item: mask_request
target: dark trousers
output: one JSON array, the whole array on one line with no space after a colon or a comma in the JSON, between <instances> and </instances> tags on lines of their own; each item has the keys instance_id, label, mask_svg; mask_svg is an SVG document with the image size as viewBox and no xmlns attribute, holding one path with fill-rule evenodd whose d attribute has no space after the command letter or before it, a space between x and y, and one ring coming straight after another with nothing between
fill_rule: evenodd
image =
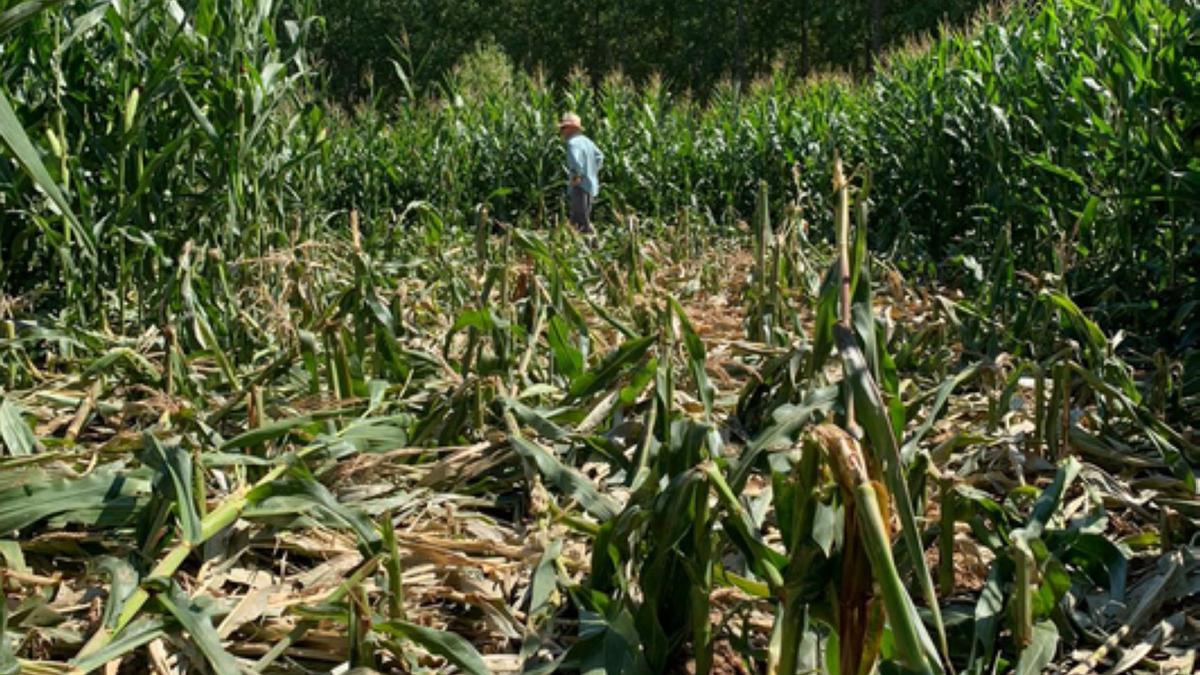
<instances>
[{"instance_id":1,"label":"dark trousers","mask_svg":"<svg viewBox=\"0 0 1200 675\"><path fill-rule=\"evenodd\" d=\"M592 196L581 186L571 186L570 194L569 220L579 231L586 233L592 233L591 219L592 203Z\"/></svg>"}]
</instances>

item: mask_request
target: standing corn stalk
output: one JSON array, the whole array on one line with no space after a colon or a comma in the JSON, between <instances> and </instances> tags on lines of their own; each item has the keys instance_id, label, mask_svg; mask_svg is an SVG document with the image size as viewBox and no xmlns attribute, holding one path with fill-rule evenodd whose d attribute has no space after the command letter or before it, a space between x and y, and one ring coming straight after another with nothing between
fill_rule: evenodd
<instances>
[{"instance_id":1,"label":"standing corn stalk","mask_svg":"<svg viewBox=\"0 0 1200 675\"><path fill-rule=\"evenodd\" d=\"M811 434L818 446L824 450L847 504L859 517L854 522L869 561L872 575L877 582L895 645L897 661L905 667L923 673L941 672L929 655L930 642L915 606L910 598L893 560L887 513L887 490L880 484L870 479L867 472L867 463L858 442L851 436L835 426L826 424L815 428ZM870 672L877 654L868 646L879 641L866 638L862 644L843 645L842 657L857 656L857 668L849 672ZM854 536L848 527L846 536ZM851 639L843 635L841 639Z\"/></svg>"}]
</instances>

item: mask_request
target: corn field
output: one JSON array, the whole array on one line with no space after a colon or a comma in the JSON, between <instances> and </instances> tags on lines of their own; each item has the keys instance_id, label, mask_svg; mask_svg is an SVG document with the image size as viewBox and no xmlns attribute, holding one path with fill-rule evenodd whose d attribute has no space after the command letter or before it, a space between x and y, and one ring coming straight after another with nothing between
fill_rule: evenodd
<instances>
[{"instance_id":1,"label":"corn field","mask_svg":"<svg viewBox=\"0 0 1200 675\"><path fill-rule=\"evenodd\" d=\"M1018 2L894 53L872 79L774 77L695 101L653 82L573 79L564 89L473 56L433 99L409 89L401 106L341 110L323 99L320 72L304 46L322 22L307 1L0 1L0 675L58 673L940 673L1193 673L1200 644L1200 116L1200 8L1184 0ZM607 156L594 240L566 224L557 115L575 109Z\"/></svg>"}]
</instances>

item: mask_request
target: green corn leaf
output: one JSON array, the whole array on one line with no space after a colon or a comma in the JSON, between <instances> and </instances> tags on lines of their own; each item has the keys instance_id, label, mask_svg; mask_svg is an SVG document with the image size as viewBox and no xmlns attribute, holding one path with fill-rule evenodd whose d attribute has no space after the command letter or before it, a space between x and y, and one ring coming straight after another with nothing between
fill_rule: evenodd
<instances>
[{"instance_id":1,"label":"green corn leaf","mask_svg":"<svg viewBox=\"0 0 1200 675\"><path fill-rule=\"evenodd\" d=\"M644 654L637 624L629 609L620 603L613 602L602 605L601 612L589 610L581 611L580 630L580 640L569 649L561 665L563 670L569 672L578 672L585 675L606 675L610 673L626 673L630 675L644 675L653 671L650 667Z\"/></svg>"},{"instance_id":2,"label":"green corn leaf","mask_svg":"<svg viewBox=\"0 0 1200 675\"><path fill-rule=\"evenodd\" d=\"M138 184L132 194L126 198L125 204L109 226L114 227L122 225L127 222L138 207L144 204L144 197L152 188L155 179L159 177L164 165L169 165L177 161L179 156L179 149L194 135L193 130L179 135L160 149L154 156L142 174ZM132 103L136 105L136 98ZM133 92L139 91L135 88Z\"/></svg>"},{"instance_id":3,"label":"green corn leaf","mask_svg":"<svg viewBox=\"0 0 1200 675\"><path fill-rule=\"evenodd\" d=\"M1088 229L1092 226L1095 221L1100 201L1096 196L1090 196L1084 208L1080 213L1073 228L1078 232L1085 235Z\"/></svg>"},{"instance_id":4,"label":"green corn leaf","mask_svg":"<svg viewBox=\"0 0 1200 675\"><path fill-rule=\"evenodd\" d=\"M577 378L583 371L583 354L570 343L570 325L562 318L556 315L550 318L547 328L546 336L552 350L558 371L571 380Z\"/></svg>"},{"instance_id":5,"label":"green corn leaf","mask_svg":"<svg viewBox=\"0 0 1200 675\"><path fill-rule=\"evenodd\" d=\"M1040 537L1046 526L1055 512L1059 509L1066 491L1078 476L1083 466L1075 457L1069 457L1059 467L1052 483L1044 489L1035 504L1025 528L1030 538Z\"/></svg>"},{"instance_id":6,"label":"green corn leaf","mask_svg":"<svg viewBox=\"0 0 1200 675\"><path fill-rule=\"evenodd\" d=\"M10 456L25 456L34 453L38 447L36 438L32 430L24 419L21 407L6 398L0 401L0 440Z\"/></svg>"},{"instance_id":7,"label":"green corn leaf","mask_svg":"<svg viewBox=\"0 0 1200 675\"><path fill-rule=\"evenodd\" d=\"M216 360L230 387L236 390L240 389L240 384L237 377L235 369L222 348L202 308L196 307L193 318L193 327L199 342L209 351Z\"/></svg>"},{"instance_id":8,"label":"green corn leaf","mask_svg":"<svg viewBox=\"0 0 1200 675\"><path fill-rule=\"evenodd\" d=\"M1033 628L1032 642L1022 651L1015 670L1015 675L1040 675L1054 658L1059 640L1059 635L1057 627L1052 621L1047 620L1036 623Z\"/></svg>"},{"instance_id":9,"label":"green corn leaf","mask_svg":"<svg viewBox=\"0 0 1200 675\"><path fill-rule=\"evenodd\" d=\"M1056 553L1063 562L1083 571L1097 584L1107 583L1111 597L1118 601L1124 601L1126 579L1128 571L1129 561L1126 554L1121 547L1103 535L1092 533L1072 533L1067 538L1066 550ZM1053 537L1047 536L1047 546L1057 551L1059 547Z\"/></svg>"},{"instance_id":10,"label":"green corn leaf","mask_svg":"<svg viewBox=\"0 0 1200 675\"><path fill-rule=\"evenodd\" d=\"M406 616L404 605L404 593L402 559L395 537L395 528L392 511L387 509L379 520L379 528L382 544L381 550L384 556L384 564L387 580L387 593L388 615L391 620L404 620Z\"/></svg>"},{"instance_id":11,"label":"green corn leaf","mask_svg":"<svg viewBox=\"0 0 1200 675\"><path fill-rule=\"evenodd\" d=\"M898 658L904 666L922 672L935 672L937 661L936 650L929 638L920 617L896 568L891 553L891 545L887 526L879 509L877 489L869 482L856 487L855 500L862 518L860 531L876 582L880 585L888 622L891 627Z\"/></svg>"},{"instance_id":12,"label":"green corn leaf","mask_svg":"<svg viewBox=\"0 0 1200 675\"><path fill-rule=\"evenodd\" d=\"M473 328L479 331L488 331L497 325L497 318L489 308L481 309L470 309L462 311L458 316L449 331L448 335L452 336L458 332L466 328Z\"/></svg>"},{"instance_id":13,"label":"green corn leaf","mask_svg":"<svg viewBox=\"0 0 1200 675\"><path fill-rule=\"evenodd\" d=\"M1098 325L1088 317L1084 313L1072 299L1065 294L1057 291L1043 290L1040 295L1045 301L1063 311L1070 322L1084 338L1088 354L1093 360L1093 366L1100 366L1105 362L1108 348L1108 339ZM1128 396L1136 402L1140 396L1132 382L1121 382L1122 388Z\"/></svg>"},{"instance_id":14,"label":"green corn leaf","mask_svg":"<svg viewBox=\"0 0 1200 675\"><path fill-rule=\"evenodd\" d=\"M1150 440L1177 478L1184 482L1187 488L1194 492L1200 488L1196 480L1194 472L1184 454L1183 449L1196 449L1187 440L1125 395L1121 389L1103 380L1093 371L1073 363L1068 365L1070 371L1082 378L1095 391L1107 397L1119 406Z\"/></svg>"},{"instance_id":15,"label":"green corn leaf","mask_svg":"<svg viewBox=\"0 0 1200 675\"><path fill-rule=\"evenodd\" d=\"M86 13L76 18L72 24L72 32L57 46L57 51L60 55L74 42L82 37L101 22L113 7L111 2L102 2Z\"/></svg>"},{"instance_id":16,"label":"green corn leaf","mask_svg":"<svg viewBox=\"0 0 1200 675\"><path fill-rule=\"evenodd\" d=\"M5 148L17 161L20 166L41 189L50 197L70 226L87 259L94 259L96 254L95 239L90 230L84 227L77 217L57 184L50 176L16 116L7 96L4 91L0 89L0 138Z\"/></svg>"},{"instance_id":17,"label":"green corn leaf","mask_svg":"<svg viewBox=\"0 0 1200 675\"><path fill-rule=\"evenodd\" d=\"M711 419L712 413L714 391L708 380L705 367L706 361L706 352L703 342L696 333L682 307L675 298L670 298L669 301L679 320L683 335L684 344L689 356L689 369L698 391L699 397L704 406L706 418Z\"/></svg>"},{"instance_id":18,"label":"green corn leaf","mask_svg":"<svg viewBox=\"0 0 1200 675\"><path fill-rule=\"evenodd\" d=\"M23 23L32 18L42 11L64 3L66 0L27 0L9 8L0 14L0 37L5 36Z\"/></svg>"},{"instance_id":19,"label":"green corn leaf","mask_svg":"<svg viewBox=\"0 0 1200 675\"><path fill-rule=\"evenodd\" d=\"M226 452L243 448L255 447L263 443L281 438L297 429L313 425L314 419L310 416L305 415L276 420L256 428L252 429L225 442L219 447L219 451Z\"/></svg>"},{"instance_id":20,"label":"green corn leaf","mask_svg":"<svg viewBox=\"0 0 1200 675\"><path fill-rule=\"evenodd\" d=\"M362 512L357 509L339 502L329 490L319 482L303 464L291 466L290 473L300 489L300 493L334 519L356 534L360 545L368 553L372 553L381 544L381 538L377 528Z\"/></svg>"},{"instance_id":21,"label":"green corn leaf","mask_svg":"<svg viewBox=\"0 0 1200 675\"><path fill-rule=\"evenodd\" d=\"M1040 579L1037 585L1033 599L1033 615L1037 620L1049 618L1064 596L1070 589L1072 582L1070 575L1062 562L1051 557L1040 571ZM1043 543L1037 542L1036 549L1041 550Z\"/></svg>"},{"instance_id":22,"label":"green corn leaf","mask_svg":"<svg viewBox=\"0 0 1200 675\"><path fill-rule=\"evenodd\" d=\"M91 363L83 372L84 378L91 378L101 374L108 374L116 365L123 364L133 372L143 377L146 382L159 382L162 377L161 371L143 355L128 347L117 347L110 350L102 356Z\"/></svg>"},{"instance_id":23,"label":"green corn leaf","mask_svg":"<svg viewBox=\"0 0 1200 675\"><path fill-rule=\"evenodd\" d=\"M591 515L601 520L614 518L620 508L608 496L601 494L589 480L574 468L565 465L549 451L538 444L518 436L514 436L509 439L514 449L522 456L533 462L547 482L578 502Z\"/></svg>"},{"instance_id":24,"label":"green corn leaf","mask_svg":"<svg viewBox=\"0 0 1200 675\"><path fill-rule=\"evenodd\" d=\"M9 640L7 635L8 613L7 601L0 603L0 675L18 675L21 671L21 667L9 645Z\"/></svg>"},{"instance_id":25,"label":"green corn leaf","mask_svg":"<svg viewBox=\"0 0 1200 675\"><path fill-rule=\"evenodd\" d=\"M1064 179L1081 188L1086 188L1086 183L1080 175L1073 169L1056 164L1047 157L1043 155L1023 155L1021 159L1026 166L1039 168L1046 172Z\"/></svg>"},{"instance_id":26,"label":"green corn leaf","mask_svg":"<svg viewBox=\"0 0 1200 675\"><path fill-rule=\"evenodd\" d=\"M520 655L524 664L524 673L533 669L533 660L543 643L543 637L537 629L548 621L548 614L552 609L550 601L553 593L558 586L558 575L555 563L561 554L563 541L561 538L552 540L543 552L533 573L530 584L528 615L528 625L536 630L528 631L521 645Z\"/></svg>"},{"instance_id":27,"label":"green corn leaf","mask_svg":"<svg viewBox=\"0 0 1200 675\"><path fill-rule=\"evenodd\" d=\"M631 366L640 360L657 340L656 336L647 336L626 341L603 358L601 362L572 381L568 394L570 399L582 399L609 388L622 374L626 368Z\"/></svg>"},{"instance_id":28,"label":"green corn leaf","mask_svg":"<svg viewBox=\"0 0 1200 675\"><path fill-rule=\"evenodd\" d=\"M372 628L377 631L412 641L432 653L440 656L468 675L489 675L490 670L477 650L466 640L456 634L438 630L403 621L392 620L373 624Z\"/></svg>"},{"instance_id":29,"label":"green corn leaf","mask_svg":"<svg viewBox=\"0 0 1200 675\"><path fill-rule=\"evenodd\" d=\"M173 580L149 580L149 583L157 583L159 587L156 597L158 601L180 624L188 633L190 639L199 649L217 675L241 675L242 671L234 657L222 646L220 638L211 621L211 616L192 601Z\"/></svg>"},{"instance_id":30,"label":"green corn leaf","mask_svg":"<svg viewBox=\"0 0 1200 675\"><path fill-rule=\"evenodd\" d=\"M625 323L621 321L610 311L601 304L595 302L590 298L585 296L585 299L593 310L610 325L621 333L628 341L635 341L639 339L639 333Z\"/></svg>"},{"instance_id":31,"label":"green corn leaf","mask_svg":"<svg viewBox=\"0 0 1200 675\"><path fill-rule=\"evenodd\" d=\"M565 429L554 423L542 413L527 406L512 398L505 398L501 401L516 417L521 423L533 429L543 438L554 441L564 440L570 437L570 433Z\"/></svg>"},{"instance_id":32,"label":"green corn leaf","mask_svg":"<svg viewBox=\"0 0 1200 675\"><path fill-rule=\"evenodd\" d=\"M753 439L741 456L729 480L731 487L735 493L740 493L749 477L755 465L765 452L782 444L791 443L799 433L813 421L815 416L829 413L837 403L839 395L838 386L833 385L812 390L799 405L784 405L772 412L773 424L762 431Z\"/></svg>"},{"instance_id":33,"label":"green corn leaf","mask_svg":"<svg viewBox=\"0 0 1200 675\"><path fill-rule=\"evenodd\" d=\"M107 663L132 652L156 639L162 638L171 624L164 617L142 617L132 622L123 629L105 646L83 657L72 660L71 664L83 674L99 669Z\"/></svg>"},{"instance_id":34,"label":"green corn leaf","mask_svg":"<svg viewBox=\"0 0 1200 675\"><path fill-rule=\"evenodd\" d=\"M332 443L338 445L348 445L358 452L375 453L387 452L407 445L409 441L408 430L413 423L413 418L405 414L360 418L340 432Z\"/></svg>"},{"instance_id":35,"label":"green corn leaf","mask_svg":"<svg viewBox=\"0 0 1200 675\"><path fill-rule=\"evenodd\" d=\"M144 476L136 477L124 474L115 469L102 468L79 478L56 478L0 491L0 533L23 528L53 515L90 509L94 509L97 515L107 509L127 508L136 503L137 497L149 493L149 482Z\"/></svg>"},{"instance_id":36,"label":"green corn leaf","mask_svg":"<svg viewBox=\"0 0 1200 675\"><path fill-rule=\"evenodd\" d=\"M852 276L851 283L852 296L851 319L858 337L862 342L864 355L867 360L872 375L878 382L883 383L881 376L880 351L882 346L878 344L871 283L870 257L867 251L865 216L861 216L855 231L855 238L851 263ZM891 396L895 392L885 391ZM859 200L866 198L859 195Z\"/></svg>"},{"instance_id":37,"label":"green corn leaf","mask_svg":"<svg viewBox=\"0 0 1200 675\"><path fill-rule=\"evenodd\" d=\"M210 451L202 454L199 459L205 468L218 468L238 466L271 467L276 466L281 462L277 459L270 459L247 454Z\"/></svg>"},{"instance_id":38,"label":"green corn leaf","mask_svg":"<svg viewBox=\"0 0 1200 675\"><path fill-rule=\"evenodd\" d=\"M0 540L0 566L14 571L23 572L29 572L30 570L25 560L23 552L18 542L10 540Z\"/></svg>"},{"instance_id":39,"label":"green corn leaf","mask_svg":"<svg viewBox=\"0 0 1200 675\"><path fill-rule=\"evenodd\" d=\"M971 653L969 660L969 672L974 673L990 672L991 665L995 657L996 640L1004 619L1004 609L1007 596L1004 587L1005 583L1013 577L1013 564L1011 558L1006 556L999 559L991 569L975 606L974 615L974 634Z\"/></svg>"},{"instance_id":40,"label":"green corn leaf","mask_svg":"<svg viewBox=\"0 0 1200 675\"><path fill-rule=\"evenodd\" d=\"M220 135L207 116L187 91L186 89L181 89L193 117L197 123L209 139L220 148L223 142Z\"/></svg>"},{"instance_id":41,"label":"green corn leaf","mask_svg":"<svg viewBox=\"0 0 1200 675\"><path fill-rule=\"evenodd\" d=\"M139 577L137 572L129 562L110 556L105 556L99 562L96 567L98 571L106 573L109 578L108 596L105 604L102 625L109 629L116 628L117 620L126 602L138 588Z\"/></svg>"},{"instance_id":42,"label":"green corn leaf","mask_svg":"<svg viewBox=\"0 0 1200 675\"><path fill-rule=\"evenodd\" d=\"M552 592L557 587L558 579L554 563L561 553L563 543L561 539L554 539L543 553L536 568L531 581L529 615L536 615L547 607Z\"/></svg>"},{"instance_id":43,"label":"green corn leaf","mask_svg":"<svg viewBox=\"0 0 1200 675\"><path fill-rule=\"evenodd\" d=\"M166 448L149 431L144 436L144 442L149 451L155 455L169 478L172 489L175 506L184 540L193 544L199 543L201 539L200 515L196 504L193 471L193 464L187 452L176 444Z\"/></svg>"},{"instance_id":44,"label":"green corn leaf","mask_svg":"<svg viewBox=\"0 0 1200 675\"><path fill-rule=\"evenodd\" d=\"M840 272L836 262L828 270L820 287L816 316L813 328L813 346L811 358L809 362L808 377L813 378L820 373L834 346L833 327L836 322L840 298Z\"/></svg>"},{"instance_id":45,"label":"green corn leaf","mask_svg":"<svg viewBox=\"0 0 1200 675\"><path fill-rule=\"evenodd\" d=\"M309 385L308 390L310 394L317 394L320 390L320 381L317 348L317 338L312 332L301 329L298 333L298 340L302 360L309 379Z\"/></svg>"},{"instance_id":46,"label":"green corn leaf","mask_svg":"<svg viewBox=\"0 0 1200 675\"><path fill-rule=\"evenodd\" d=\"M945 379L939 387L933 403L926 417L909 436L904 442L900 450L902 458L907 462L911 461L918 448L920 442L931 429L936 422L954 390L976 377L980 371L980 364L975 364Z\"/></svg>"},{"instance_id":47,"label":"green corn leaf","mask_svg":"<svg viewBox=\"0 0 1200 675\"><path fill-rule=\"evenodd\" d=\"M658 370L658 358L652 357L647 359L643 367L636 371L627 385L620 389L620 402L625 405L632 405L654 379Z\"/></svg>"}]
</instances>

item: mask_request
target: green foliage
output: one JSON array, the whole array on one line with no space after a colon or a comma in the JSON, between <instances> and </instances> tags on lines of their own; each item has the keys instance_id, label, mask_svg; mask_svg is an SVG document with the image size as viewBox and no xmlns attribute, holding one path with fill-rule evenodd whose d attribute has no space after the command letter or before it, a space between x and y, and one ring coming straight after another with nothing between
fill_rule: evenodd
<instances>
[{"instance_id":1,"label":"green foliage","mask_svg":"<svg viewBox=\"0 0 1200 675\"><path fill-rule=\"evenodd\" d=\"M437 630L399 620L393 620L373 626L376 630L410 640L426 648L432 653L445 657L448 662L470 675L483 675L490 672L480 655L470 643L455 634Z\"/></svg>"},{"instance_id":2,"label":"green foliage","mask_svg":"<svg viewBox=\"0 0 1200 675\"><path fill-rule=\"evenodd\" d=\"M455 65L448 76L448 89L472 104L482 103L487 97L495 95L506 96L511 94L514 83L514 73L513 66L505 53L496 45L490 42L481 42Z\"/></svg>"},{"instance_id":3,"label":"green foliage","mask_svg":"<svg viewBox=\"0 0 1200 675\"><path fill-rule=\"evenodd\" d=\"M658 74L670 83L672 90L708 94L730 78L747 83L778 68L804 73L828 69L867 72L882 49L939 29L942 24L961 25L986 3L976 0L930 0L918 4L873 2L835 4L784 0L737 0L730 2L648 0L583 3L558 0L403 0L354 2L319 0L318 9L327 24L315 46L330 75L330 86L339 100L402 97L410 86L437 87L478 41L487 40L501 47L512 61L527 70L542 70L554 82L564 82L580 66L598 80L618 71L642 83ZM403 73L393 67L402 62Z\"/></svg>"}]
</instances>

